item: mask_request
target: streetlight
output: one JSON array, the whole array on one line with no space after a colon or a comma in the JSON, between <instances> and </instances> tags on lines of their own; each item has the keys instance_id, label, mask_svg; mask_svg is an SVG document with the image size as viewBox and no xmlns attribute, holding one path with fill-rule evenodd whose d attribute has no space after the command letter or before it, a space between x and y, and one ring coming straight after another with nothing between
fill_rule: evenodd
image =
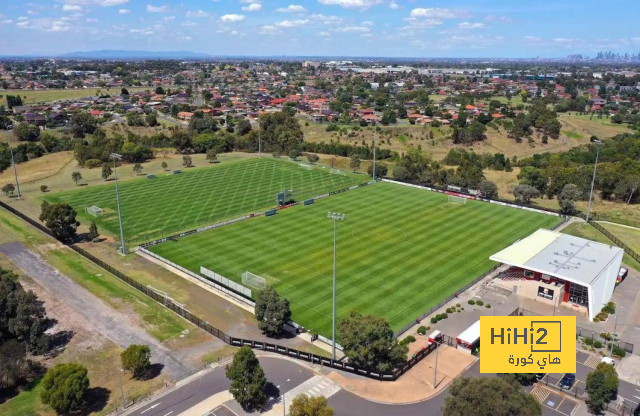
<instances>
[{"instance_id":1,"label":"streetlight","mask_svg":"<svg viewBox=\"0 0 640 416\"><path fill-rule=\"evenodd\" d=\"M610 354L609 358L612 358L612 356L614 337L616 336L617 326L617 322L618 314L615 314L615 318L614 331L612 334L611 339L611 343ZM622 308L621 306L620 308Z\"/></svg>"},{"instance_id":2,"label":"streetlight","mask_svg":"<svg viewBox=\"0 0 640 416\"><path fill-rule=\"evenodd\" d=\"M286 407L285 398L285 394L283 391L282 395L283 403L283 416L286 416ZM277 386L278 390L279 389L285 385L286 383L290 382L290 379L288 379L280 385Z\"/></svg>"},{"instance_id":3,"label":"streetlight","mask_svg":"<svg viewBox=\"0 0 640 416\"><path fill-rule=\"evenodd\" d=\"M438 356L438 350L441 343L434 339L434 341L433 341L436 345L435 367L434 372L434 390L437 386L437 376Z\"/></svg>"},{"instance_id":4,"label":"streetlight","mask_svg":"<svg viewBox=\"0 0 640 416\"><path fill-rule=\"evenodd\" d=\"M115 153L111 153L111 157L113 158L114 164L114 171L116 192L118 211L118 215L120 228L121 240L121 246L120 255L126 255L126 250L123 227L121 210L120 203L117 172L116 166L117 164L116 160L122 160L122 155Z\"/></svg>"},{"instance_id":5,"label":"streetlight","mask_svg":"<svg viewBox=\"0 0 640 416\"><path fill-rule=\"evenodd\" d=\"M18 194L17 199L21 199L21 195L17 171L16 163L15 163L13 150L11 146L11 139L9 134L8 138L8 142L14 173L16 183L17 191Z\"/></svg>"},{"instance_id":6,"label":"streetlight","mask_svg":"<svg viewBox=\"0 0 640 416\"><path fill-rule=\"evenodd\" d=\"M592 180L590 193L589 198L588 208L586 216L586 220L585 223L588 223L590 214L592 198L593 191L595 180L598 160L599 154L599 150L602 143L600 140L593 138L592 137L591 142L596 144L597 146L597 152L594 166L594 170Z\"/></svg>"},{"instance_id":7,"label":"streetlight","mask_svg":"<svg viewBox=\"0 0 640 416\"><path fill-rule=\"evenodd\" d=\"M125 408L125 399L123 387L122 377L123 369L120 369L119 373L120 377L121 396L122 398L122 408L124 414Z\"/></svg>"},{"instance_id":8,"label":"streetlight","mask_svg":"<svg viewBox=\"0 0 640 416\"><path fill-rule=\"evenodd\" d=\"M336 361L336 225L338 220L345 220L346 214L339 213L335 212L328 212L327 219L332 219L334 223L333 256L333 314L332 337L332 359Z\"/></svg>"}]
</instances>

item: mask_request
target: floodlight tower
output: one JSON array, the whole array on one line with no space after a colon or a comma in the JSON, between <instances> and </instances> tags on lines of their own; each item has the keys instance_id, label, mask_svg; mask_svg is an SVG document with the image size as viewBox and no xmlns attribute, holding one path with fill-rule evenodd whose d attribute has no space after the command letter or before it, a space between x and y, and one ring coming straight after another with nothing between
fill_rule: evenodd
<instances>
[{"instance_id":1,"label":"floodlight tower","mask_svg":"<svg viewBox=\"0 0 640 416\"><path fill-rule=\"evenodd\" d=\"M592 198L596 174L598 159L600 147L603 143L599 140L592 137L591 142L596 144L597 146L597 150L592 180L591 188L589 196L588 210L587 211L585 224L589 222Z\"/></svg>"},{"instance_id":2,"label":"floodlight tower","mask_svg":"<svg viewBox=\"0 0 640 416\"><path fill-rule=\"evenodd\" d=\"M335 212L328 212L327 218L333 220L334 224L333 252L333 308L332 337L332 359L336 361L336 229L337 221L346 219L346 214L339 213Z\"/></svg>"},{"instance_id":3,"label":"floodlight tower","mask_svg":"<svg viewBox=\"0 0 640 416\"><path fill-rule=\"evenodd\" d=\"M121 243L120 254L124 256L126 253L126 248L125 243L123 226L121 210L119 194L118 182L117 171L116 166L117 168L117 160L122 160L122 155L115 153L111 153L111 157L113 158L114 164L114 172L116 192L118 212L119 223L120 229Z\"/></svg>"},{"instance_id":4,"label":"floodlight tower","mask_svg":"<svg viewBox=\"0 0 640 416\"><path fill-rule=\"evenodd\" d=\"M373 171L372 169L373 176L373 180L375 183L376 179L376 149L378 134L377 130L376 130L374 138L373 155Z\"/></svg>"},{"instance_id":5,"label":"floodlight tower","mask_svg":"<svg viewBox=\"0 0 640 416\"><path fill-rule=\"evenodd\" d=\"M8 142L14 173L17 191L17 199L20 199L21 197L20 187L17 172L16 163L15 163L13 150L11 146L11 139L9 134L8 138Z\"/></svg>"}]
</instances>

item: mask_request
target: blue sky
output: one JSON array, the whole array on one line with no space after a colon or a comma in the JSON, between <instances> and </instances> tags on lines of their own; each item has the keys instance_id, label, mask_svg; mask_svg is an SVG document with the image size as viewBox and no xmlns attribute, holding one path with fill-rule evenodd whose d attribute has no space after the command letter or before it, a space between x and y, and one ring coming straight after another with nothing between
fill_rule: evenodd
<instances>
[{"instance_id":1,"label":"blue sky","mask_svg":"<svg viewBox=\"0 0 640 416\"><path fill-rule=\"evenodd\" d=\"M164 50L185 50L221 55L305 55L379 56L400 57L562 57L572 53L594 54L601 50L640 53L640 27L637 23L640 7L638 0L567 0L563 1L485 0L460 0L438 1L416 0L200 0L183 1L169 0L37 0L21 2L2 0L0 10L0 54L55 54L75 51L109 49Z\"/></svg>"}]
</instances>

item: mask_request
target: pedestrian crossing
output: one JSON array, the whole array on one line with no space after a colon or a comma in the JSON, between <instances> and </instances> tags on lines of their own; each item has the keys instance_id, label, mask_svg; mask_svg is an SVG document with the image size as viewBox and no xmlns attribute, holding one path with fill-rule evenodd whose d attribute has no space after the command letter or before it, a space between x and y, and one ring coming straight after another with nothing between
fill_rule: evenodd
<instances>
[{"instance_id":1,"label":"pedestrian crossing","mask_svg":"<svg viewBox=\"0 0 640 416\"><path fill-rule=\"evenodd\" d=\"M588 358L584 363L585 365L590 367L592 368L596 368L599 363L600 363L602 358L600 356L592 355L590 354Z\"/></svg>"},{"instance_id":2,"label":"pedestrian crossing","mask_svg":"<svg viewBox=\"0 0 640 416\"><path fill-rule=\"evenodd\" d=\"M317 397L321 396L328 398L332 396L341 390L340 386L330 379L324 376L317 375L301 384L289 391L285 393L285 397L286 413L288 413L289 406L294 398L301 394L305 394L311 397Z\"/></svg>"},{"instance_id":3,"label":"pedestrian crossing","mask_svg":"<svg viewBox=\"0 0 640 416\"><path fill-rule=\"evenodd\" d=\"M539 403L544 404L546 400L549 395L549 391L543 388L539 387L536 386L531 392L531 394Z\"/></svg>"}]
</instances>

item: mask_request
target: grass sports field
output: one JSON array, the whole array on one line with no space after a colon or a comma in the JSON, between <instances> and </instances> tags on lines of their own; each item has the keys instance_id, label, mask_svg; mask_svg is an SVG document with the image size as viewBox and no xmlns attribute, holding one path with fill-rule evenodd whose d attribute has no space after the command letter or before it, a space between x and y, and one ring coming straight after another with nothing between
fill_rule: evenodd
<instances>
[{"instance_id":1,"label":"grass sports field","mask_svg":"<svg viewBox=\"0 0 640 416\"><path fill-rule=\"evenodd\" d=\"M202 266L240 283L242 273L248 271L262 276L284 296L291 301L294 321L325 335L331 336L333 223L327 217L327 211L346 213L346 220L338 223L338 319L344 318L351 310L385 316L397 330L493 266L489 256L540 228L549 228L559 222L561 218L471 200L464 204L448 202L448 195L387 183L378 183L316 201L313 205L288 208L271 217L259 217L153 246L152 251L195 272Z\"/></svg>"},{"instance_id":2,"label":"grass sports field","mask_svg":"<svg viewBox=\"0 0 640 416\"><path fill-rule=\"evenodd\" d=\"M316 196L366 181L367 177L363 175L337 175L319 167L308 170L290 162L269 157L219 164L214 167L189 170L177 175L170 174L152 179L142 178L119 183L121 202L126 239L140 241L226 218L230 218L276 205L276 194L284 189L293 189L295 198L299 200ZM50 195L45 198L51 202L65 202L71 204L85 220L94 218L85 212L85 208L95 205L105 210L105 216L96 218L97 225L119 236L115 184L111 181L109 185L89 187Z\"/></svg>"}]
</instances>

